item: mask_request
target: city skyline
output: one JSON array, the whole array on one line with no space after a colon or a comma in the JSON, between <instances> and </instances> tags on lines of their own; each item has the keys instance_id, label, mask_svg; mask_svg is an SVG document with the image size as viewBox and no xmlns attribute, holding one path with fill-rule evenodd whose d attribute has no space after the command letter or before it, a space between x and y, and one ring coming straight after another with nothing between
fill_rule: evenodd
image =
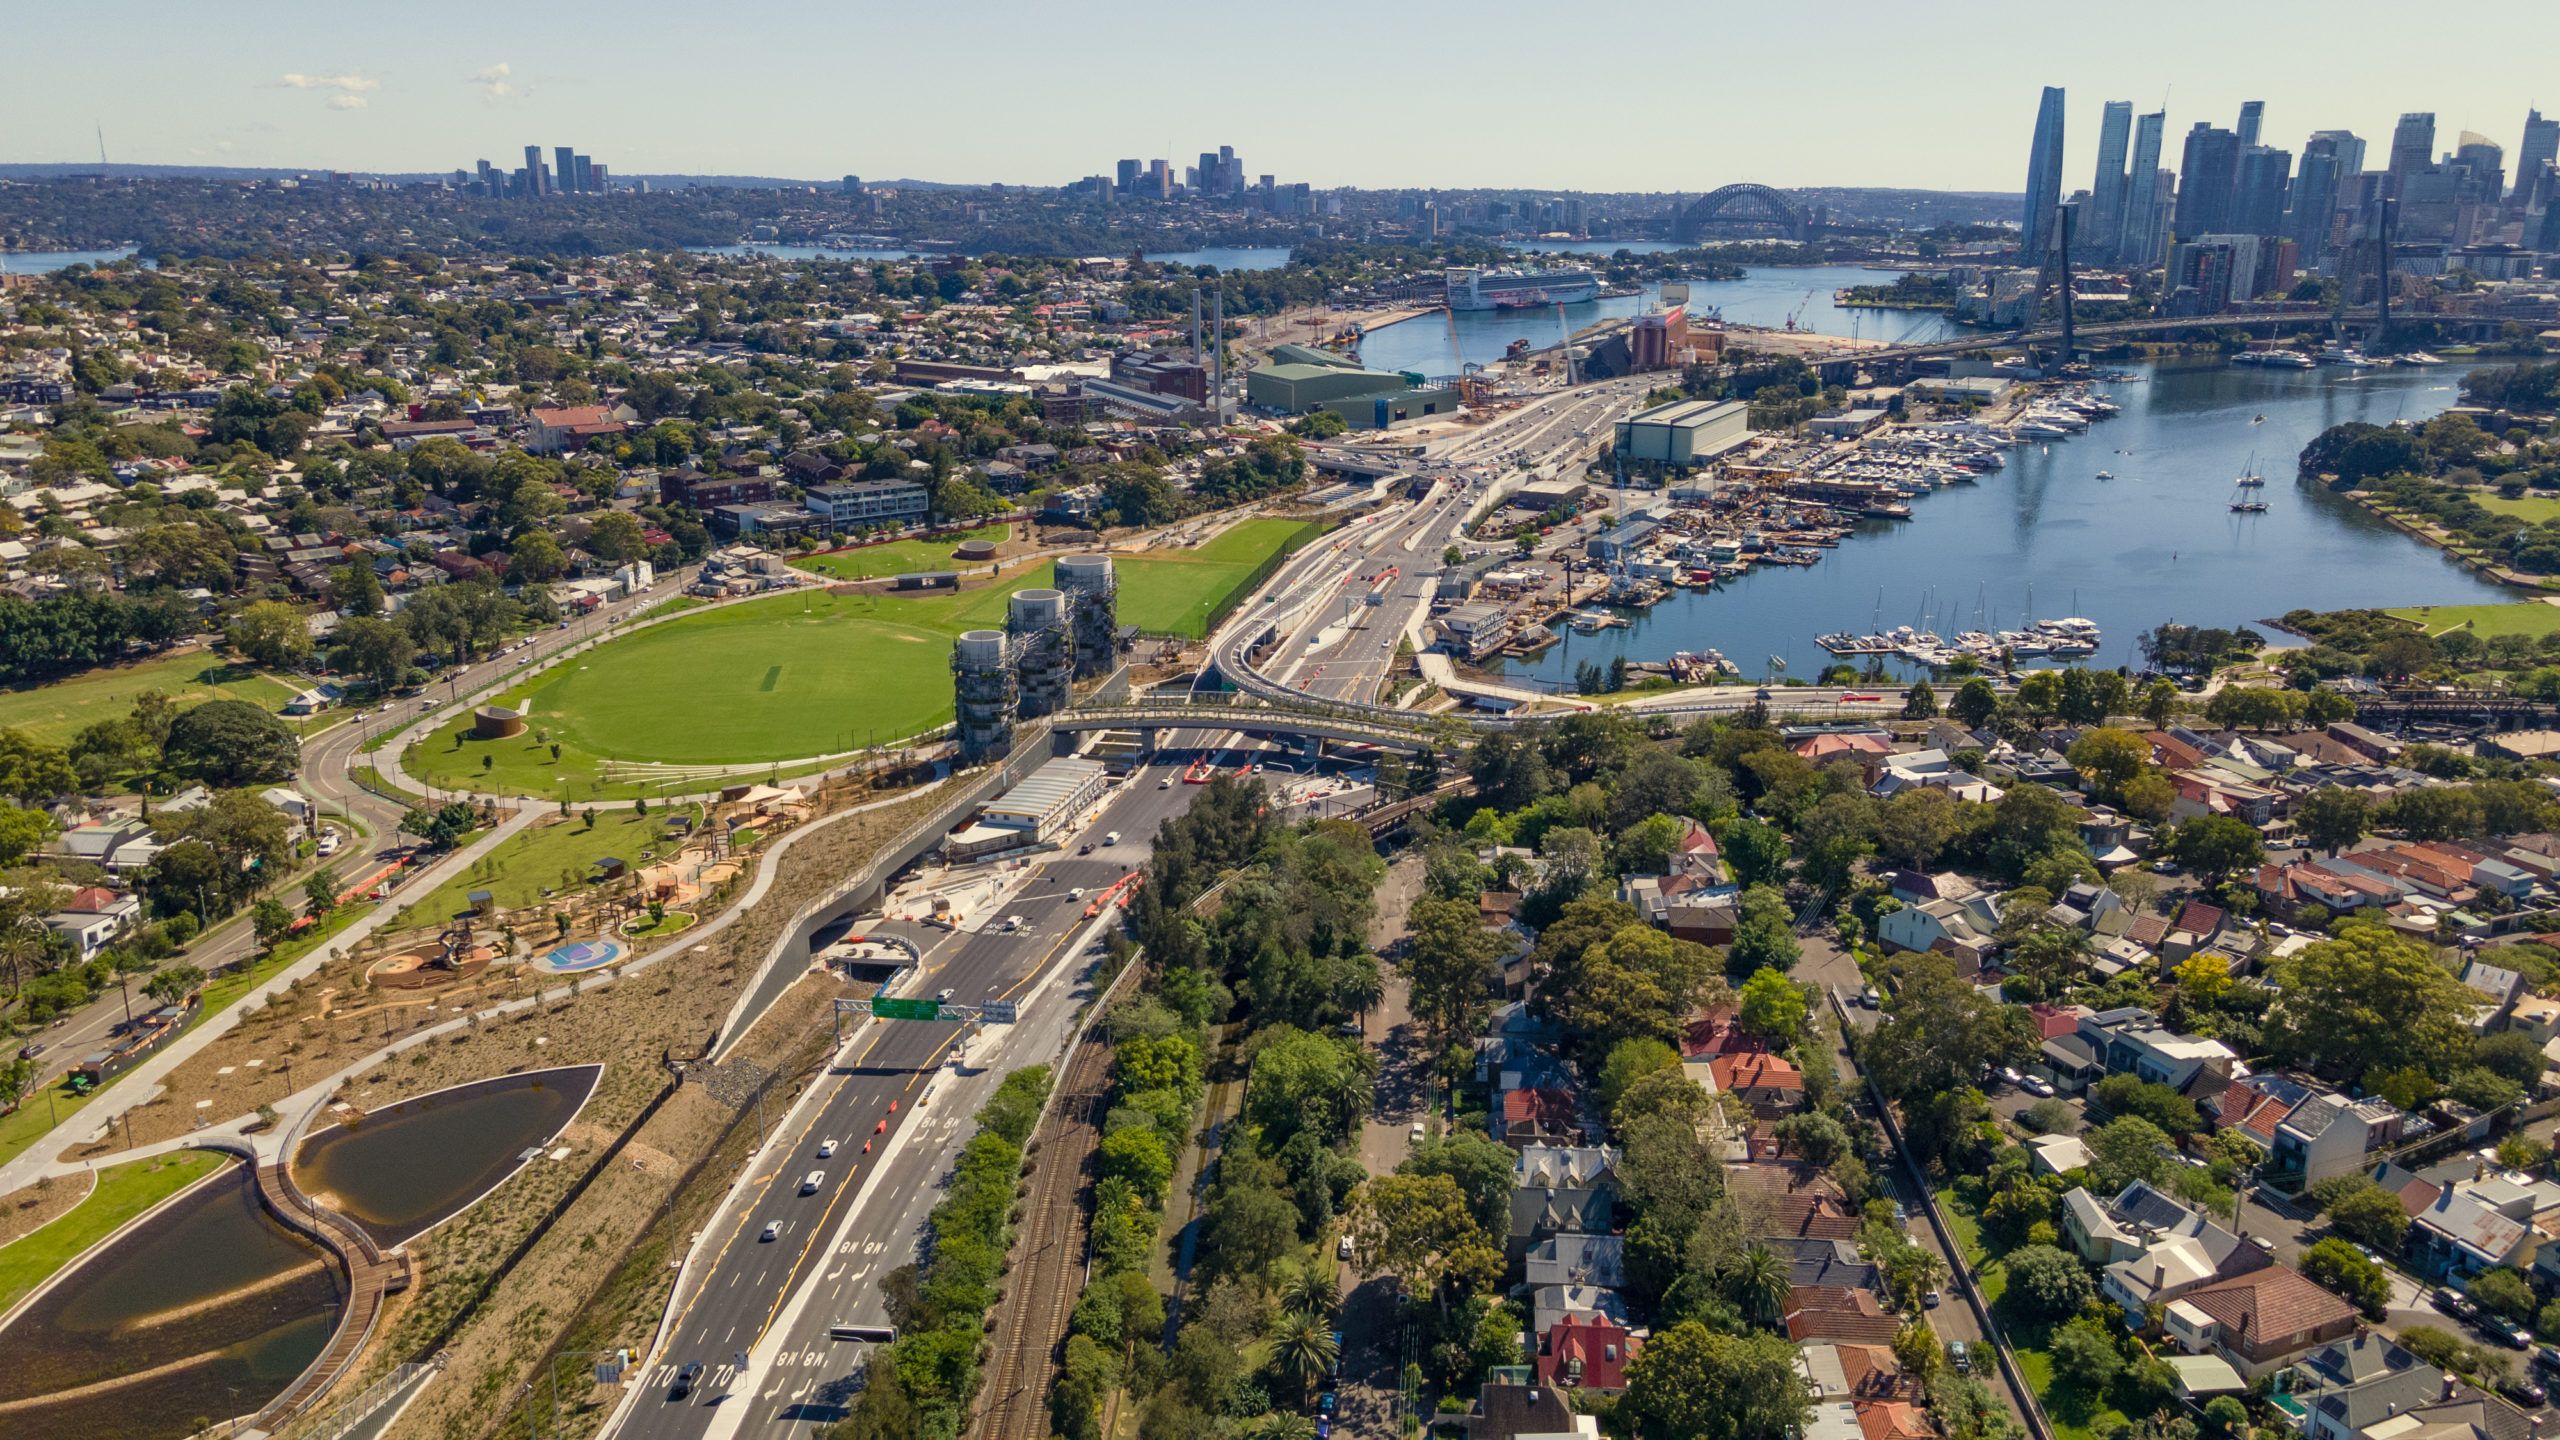
<instances>
[{"instance_id":1,"label":"city skyline","mask_svg":"<svg viewBox=\"0 0 2560 1440\"><path fill-rule=\"evenodd\" d=\"M110 161L408 173L451 170L454 154L514 155L524 133L576 133L616 155L615 174L723 174L825 179L845 173L957 183L1071 185L1133 155L1184 163L1205 144L1230 144L1260 172L1328 188L1489 188L1696 193L1727 182L2018 192L2017 117L2047 84L2071 95L2061 169L2066 197L2093 173L2106 99L2169 112L2170 156L2195 119L2233 129L2243 101L2264 101L2263 143L2295 151L2312 130L2349 130L2384 148L2400 112L2434 110L2441 140L2474 129L2515 154L2527 109L2560 110L2543 58L2560 44L2560 15L2536 5L2490 6L2456 83L2408 67L2405 48L2374 45L2355 5L2322 7L2319 27L2222 17L2227 47L2173 46L2174 25L2122 36L2102 18L1995 5L1958 73L1909 65L1905 47L1840 45L1842 33L1889 32L1908 17L1869 3L1814 23L1641 3L1585 13L1595 39L1615 31L1664 37L1673 84L1594 86L1553 68L1547 48L1487 46L1411 71L1309 65L1298 48L1258 43L1254 23L1151 4L1122 6L1113 25L1027 7L999 7L990 24L1007 43L935 61L935 16L824 10L715 17L643 4L609 26L470 3L430 31L387 17L284 4L248 28L211 13L173 12L156 23L162 44L118 60L118 87L83 84L77 67L43 66L19 81L8 161L54 164ZM1252 100L1216 117L1172 113L1145 78L1176 58L1215 53L1219 90ZM1422 54L1448 39L1445 16L1344 9L1363 28L1345 53ZM1461 143L1465 127L1559 88L1572 100L1552 126L1507 125L1501 146ZM70 14L48 11L19 25L27 53L66 53L83 38ZM972 77L965 120L940 119L957 65ZM1546 13L1502 5L1468 13L1490 28Z\"/></svg>"}]
</instances>

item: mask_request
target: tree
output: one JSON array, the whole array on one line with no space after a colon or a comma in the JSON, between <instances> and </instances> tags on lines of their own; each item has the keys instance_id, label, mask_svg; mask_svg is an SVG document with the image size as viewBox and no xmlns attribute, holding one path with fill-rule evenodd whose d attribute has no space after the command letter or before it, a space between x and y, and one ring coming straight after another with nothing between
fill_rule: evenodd
<instances>
[{"instance_id":1,"label":"tree","mask_svg":"<svg viewBox=\"0 0 2560 1440\"><path fill-rule=\"evenodd\" d=\"M1933 689L1927 680L1922 679L1914 682L1906 692L1906 698L1900 717L1907 720L1934 719L1939 714L1939 706Z\"/></svg>"},{"instance_id":2,"label":"tree","mask_svg":"<svg viewBox=\"0 0 2560 1440\"><path fill-rule=\"evenodd\" d=\"M271 898L260 898L253 909L252 917L257 940L261 946L271 950L294 926L296 918L285 906Z\"/></svg>"},{"instance_id":3,"label":"tree","mask_svg":"<svg viewBox=\"0 0 2560 1440\"><path fill-rule=\"evenodd\" d=\"M1472 1029L1474 1018L1483 1011L1501 942L1482 925L1479 903L1472 897L1417 900L1408 915L1409 943L1396 965L1408 982L1410 1006L1431 1039L1434 1054Z\"/></svg>"},{"instance_id":4,"label":"tree","mask_svg":"<svg viewBox=\"0 0 2560 1440\"><path fill-rule=\"evenodd\" d=\"M508 577L518 583L538 583L557 578L566 568L566 555L558 541L545 531L533 530L518 536L511 542Z\"/></svg>"},{"instance_id":5,"label":"tree","mask_svg":"<svg viewBox=\"0 0 2560 1440\"><path fill-rule=\"evenodd\" d=\"M301 614L290 606L274 601L259 601L246 606L232 622L226 635L232 645L255 663L272 668L299 668L311 652L311 636Z\"/></svg>"},{"instance_id":6,"label":"tree","mask_svg":"<svg viewBox=\"0 0 2560 1440\"><path fill-rule=\"evenodd\" d=\"M2033 1055L2039 1034L2023 1007L2001 1004L1955 973L1953 959L1933 954L1915 958L1885 1020L1868 1039L1862 1055L1878 1085L1890 1095L1906 1100L1949 1093L1974 1082L1987 1068Z\"/></svg>"},{"instance_id":7,"label":"tree","mask_svg":"<svg viewBox=\"0 0 2560 1440\"><path fill-rule=\"evenodd\" d=\"M2164 678L2154 680L2144 687L2139 698L2139 712L2157 729L2166 729L2170 722L2183 708L2183 699L2176 684Z\"/></svg>"},{"instance_id":8,"label":"tree","mask_svg":"<svg viewBox=\"0 0 2560 1440\"><path fill-rule=\"evenodd\" d=\"M1762 968L1755 970L1741 988L1738 1021L1745 1030L1767 1037L1781 1049L1793 1046L1804 1028L1806 1007L1803 990L1776 968Z\"/></svg>"},{"instance_id":9,"label":"tree","mask_svg":"<svg viewBox=\"0 0 2560 1440\"><path fill-rule=\"evenodd\" d=\"M1496 810L1508 812L1526 808L1547 793L1554 783L1536 736L1514 731L1495 731L1479 739L1470 758L1469 773L1476 783L1479 802Z\"/></svg>"},{"instance_id":10,"label":"tree","mask_svg":"<svg viewBox=\"0 0 2560 1440\"><path fill-rule=\"evenodd\" d=\"M2114 1340L2102 1325L2083 1318L2075 1318L2053 1329L2049 1346L2055 1380L2090 1395L2103 1393L2123 1370L2123 1357Z\"/></svg>"},{"instance_id":11,"label":"tree","mask_svg":"<svg viewBox=\"0 0 2560 1440\"><path fill-rule=\"evenodd\" d=\"M1661 1039L1647 1036L1622 1039L1610 1048L1600 1074L1599 1096L1603 1113L1614 1113L1620 1100L1637 1081L1658 1070L1677 1068L1681 1062L1679 1052Z\"/></svg>"},{"instance_id":12,"label":"tree","mask_svg":"<svg viewBox=\"0 0 2560 1440\"><path fill-rule=\"evenodd\" d=\"M1956 833L1957 804L1943 787L1924 786L1907 789L1891 797L1877 809L1877 843L1880 854L1907 867L1926 870Z\"/></svg>"},{"instance_id":13,"label":"tree","mask_svg":"<svg viewBox=\"0 0 2560 1440\"><path fill-rule=\"evenodd\" d=\"M2488 1310L2519 1326L2533 1320L2537 1301L2531 1285L2514 1269L2502 1266L2485 1272L2473 1278L2468 1291L2473 1299ZM2386 1280L2383 1289L2387 1299L2388 1285Z\"/></svg>"},{"instance_id":14,"label":"tree","mask_svg":"<svg viewBox=\"0 0 2560 1440\"><path fill-rule=\"evenodd\" d=\"M1618 1411L1642 1440L1751 1440L1802 1432L1814 1405L1794 1364L1795 1346L1782 1335L1759 1333L1736 1335L1719 1333L1694 1320L1685 1320L1655 1337L1630 1363Z\"/></svg>"},{"instance_id":15,"label":"tree","mask_svg":"<svg viewBox=\"0 0 2560 1440\"><path fill-rule=\"evenodd\" d=\"M1395 1174L1371 1178L1351 1193L1347 1227L1362 1271L1395 1273L1410 1293L1438 1293L1443 1281L1498 1282L1503 1261L1489 1233L1477 1223L1467 1198L1450 1176Z\"/></svg>"},{"instance_id":16,"label":"tree","mask_svg":"<svg viewBox=\"0 0 2560 1440\"><path fill-rule=\"evenodd\" d=\"M170 767L182 774L227 786L273 782L287 778L299 761L298 737L281 719L246 701L217 698L182 713L171 724L165 755Z\"/></svg>"},{"instance_id":17,"label":"tree","mask_svg":"<svg viewBox=\"0 0 2560 1440\"><path fill-rule=\"evenodd\" d=\"M360 558L348 565L330 570L329 592L331 604L344 615L369 617L379 615L384 605L384 594L377 574L369 558Z\"/></svg>"},{"instance_id":18,"label":"tree","mask_svg":"<svg viewBox=\"0 0 2560 1440\"><path fill-rule=\"evenodd\" d=\"M2070 764L2091 783L2098 797L2112 802L2132 780L2150 764L2152 750L2148 742L2128 731L2102 728L2089 730L2070 746L2066 756Z\"/></svg>"},{"instance_id":19,"label":"tree","mask_svg":"<svg viewBox=\"0 0 2560 1440\"><path fill-rule=\"evenodd\" d=\"M2404 791L2382 808L2381 823L2401 829L2413 842L2464 838L2482 830L2485 820L2479 800L2468 786L2451 786L2421 786Z\"/></svg>"},{"instance_id":20,"label":"tree","mask_svg":"<svg viewBox=\"0 0 2560 1440\"><path fill-rule=\"evenodd\" d=\"M2333 856L2359 841L2371 828L2374 807L2360 791L2334 785L2324 786L2304 799L2296 815L2296 827L2308 842Z\"/></svg>"},{"instance_id":21,"label":"tree","mask_svg":"<svg viewBox=\"0 0 2560 1440\"><path fill-rule=\"evenodd\" d=\"M2100 1193L2113 1195L2137 1179L2158 1187L2165 1187L2178 1164L2168 1152L2168 1136L2157 1126L2137 1116L2123 1116L2089 1133L2085 1142L2090 1152L2092 1176Z\"/></svg>"},{"instance_id":22,"label":"tree","mask_svg":"<svg viewBox=\"0 0 2560 1440\"><path fill-rule=\"evenodd\" d=\"M2323 1239L2304 1251L2298 1266L2305 1277L2372 1314L2379 1315L2388 1305L2391 1295L2390 1281L2380 1267L2365 1259L2355 1246L2339 1239Z\"/></svg>"},{"instance_id":23,"label":"tree","mask_svg":"<svg viewBox=\"0 0 2560 1440\"><path fill-rule=\"evenodd\" d=\"M0 793L21 802L40 804L79 789L80 780L64 748L39 741L15 727L0 730Z\"/></svg>"},{"instance_id":24,"label":"tree","mask_svg":"<svg viewBox=\"0 0 2560 1440\"><path fill-rule=\"evenodd\" d=\"M1506 1228L1517 1156L1508 1147L1490 1138L1477 1127L1464 1127L1427 1139L1412 1149L1398 1170L1404 1174L1448 1176L1467 1197L1473 1214L1489 1235ZM1676 1066L1664 1074L1682 1079ZM1640 1085L1628 1094L1641 1096L1645 1089Z\"/></svg>"},{"instance_id":25,"label":"tree","mask_svg":"<svg viewBox=\"0 0 2560 1440\"><path fill-rule=\"evenodd\" d=\"M2403 939L2384 926L2353 920L2341 923L2339 936L2308 946L2277 973L2280 997L2263 1026L2266 1047L2281 1062L2326 1068L2341 1074L2389 1073L2413 1066L2447 1074L2471 1047L2466 1022L2475 995L2438 964L2426 948Z\"/></svg>"},{"instance_id":26,"label":"tree","mask_svg":"<svg viewBox=\"0 0 2560 1440\"><path fill-rule=\"evenodd\" d=\"M645 557L650 549L643 526L635 516L619 511L607 511L593 517L583 548L610 564L619 567Z\"/></svg>"},{"instance_id":27,"label":"tree","mask_svg":"<svg viewBox=\"0 0 2560 1440\"><path fill-rule=\"evenodd\" d=\"M313 872L306 880L303 888L309 915L316 920L324 919L338 907L339 880L334 866L324 865Z\"/></svg>"},{"instance_id":28,"label":"tree","mask_svg":"<svg viewBox=\"0 0 2560 1440\"><path fill-rule=\"evenodd\" d=\"M416 647L406 630L394 622L357 616L343 619L332 633L333 662L339 670L364 675L385 695L397 687L414 660Z\"/></svg>"},{"instance_id":29,"label":"tree","mask_svg":"<svg viewBox=\"0 0 2560 1440\"><path fill-rule=\"evenodd\" d=\"M1951 713L1969 729L1979 729L2000 707L2000 697L1989 680L1977 676L1968 680L1960 687L1949 707Z\"/></svg>"},{"instance_id":30,"label":"tree","mask_svg":"<svg viewBox=\"0 0 2560 1440\"><path fill-rule=\"evenodd\" d=\"M1801 949L1785 920L1766 916L1744 919L1736 928L1727 961L1728 971L1734 973L1786 972L1792 970L1800 958Z\"/></svg>"},{"instance_id":31,"label":"tree","mask_svg":"<svg viewBox=\"0 0 2560 1440\"><path fill-rule=\"evenodd\" d=\"M1747 819L1735 824L1723 850L1724 857L1731 866L1736 879L1745 886L1774 882L1782 878L1787 850L1784 834L1775 826Z\"/></svg>"},{"instance_id":32,"label":"tree","mask_svg":"<svg viewBox=\"0 0 2560 1440\"><path fill-rule=\"evenodd\" d=\"M1734 1294L1748 1315L1765 1323L1774 1323L1782 1317L1791 1289L1789 1261L1766 1246L1752 1245L1727 1277Z\"/></svg>"},{"instance_id":33,"label":"tree","mask_svg":"<svg viewBox=\"0 0 2560 1440\"><path fill-rule=\"evenodd\" d=\"M2256 866L2263 855L2261 838L2255 827L2235 816L2199 815L2178 825L2170 836L2170 852L2182 864L2195 869L2218 885L2236 871Z\"/></svg>"},{"instance_id":34,"label":"tree","mask_svg":"<svg viewBox=\"0 0 2560 1440\"><path fill-rule=\"evenodd\" d=\"M2011 1251L2004 1261L2008 1279L2006 1294L2016 1300L2030 1317L2058 1319L2077 1314L2096 1294L2087 1269L2078 1258L2051 1245L2030 1244Z\"/></svg>"},{"instance_id":35,"label":"tree","mask_svg":"<svg viewBox=\"0 0 2560 1440\"><path fill-rule=\"evenodd\" d=\"M1298 1381L1302 1400L1325 1375L1338 1357L1339 1349L1330 1332L1330 1323L1310 1315L1287 1313L1276 1323L1273 1333L1273 1358L1283 1372Z\"/></svg>"},{"instance_id":36,"label":"tree","mask_svg":"<svg viewBox=\"0 0 2560 1440\"><path fill-rule=\"evenodd\" d=\"M56 828L51 816L40 810L0 807L0 866L11 866L52 839Z\"/></svg>"},{"instance_id":37,"label":"tree","mask_svg":"<svg viewBox=\"0 0 2560 1440\"><path fill-rule=\"evenodd\" d=\"M144 986L144 994L164 1005L175 1005L203 984L207 977L204 971L192 965L179 964L165 967L154 973Z\"/></svg>"}]
</instances>

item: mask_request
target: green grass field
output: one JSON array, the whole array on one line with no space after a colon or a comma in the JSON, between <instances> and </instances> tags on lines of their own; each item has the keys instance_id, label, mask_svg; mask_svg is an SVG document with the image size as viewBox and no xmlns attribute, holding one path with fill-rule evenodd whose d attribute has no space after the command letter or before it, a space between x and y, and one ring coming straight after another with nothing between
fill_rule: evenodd
<instances>
[{"instance_id":1,"label":"green grass field","mask_svg":"<svg viewBox=\"0 0 2560 1440\"><path fill-rule=\"evenodd\" d=\"M97 1242L179 1190L228 1162L231 1157L219 1151L181 1151L100 1170L95 1187L88 1197L49 1224L0 1249L0 1313L9 1308Z\"/></svg>"},{"instance_id":2,"label":"green grass field","mask_svg":"<svg viewBox=\"0 0 2560 1440\"><path fill-rule=\"evenodd\" d=\"M495 742L472 739L468 715L455 716L403 758L406 771L421 780L451 788L586 800L701 791L717 783L707 777L661 784L610 772L613 762L708 766L798 761L889 743L945 725L953 712L949 660L953 638L965 630L1002 627L1013 590L1051 586L1054 567L1042 563L981 589L933 594L831 594L813 589L715 609L623 636L501 696L502 703L527 709L525 735ZM1199 551L1115 555L1121 620L1153 631L1192 634L1303 522L1260 519L1235 528Z\"/></svg>"},{"instance_id":3,"label":"green grass field","mask_svg":"<svg viewBox=\"0 0 2560 1440\"><path fill-rule=\"evenodd\" d=\"M296 692L246 666L223 664L202 651L100 669L44 685L0 690L0 727L18 728L45 743L64 744L87 725L129 713L135 696L148 689L160 689L187 707L214 698L243 699L272 712L282 708Z\"/></svg>"},{"instance_id":4,"label":"green grass field","mask_svg":"<svg viewBox=\"0 0 2560 1440\"><path fill-rule=\"evenodd\" d=\"M2515 516L2535 525L2560 517L2560 497L2528 495L2511 500L2492 495L2478 497L2483 508L2495 513Z\"/></svg>"},{"instance_id":5,"label":"green grass field","mask_svg":"<svg viewBox=\"0 0 2560 1440\"><path fill-rule=\"evenodd\" d=\"M638 868L644 849L665 853L672 848L663 838L666 819L677 811L653 808L650 816L640 817L627 810L599 812L594 829L587 829L582 817L537 824L501 843L455 879L413 904L408 920L420 925L440 923L467 908L470 892L487 889L500 909L519 909L539 903L543 889L584 888L592 861L611 856Z\"/></svg>"},{"instance_id":6,"label":"green grass field","mask_svg":"<svg viewBox=\"0 0 2560 1440\"><path fill-rule=\"evenodd\" d=\"M2466 626L2482 640L2509 634L2537 637L2560 630L2560 606L2531 601L2517 603L2393 608L2383 613L2419 624L2431 635Z\"/></svg>"},{"instance_id":7,"label":"green grass field","mask_svg":"<svg viewBox=\"0 0 2560 1440\"><path fill-rule=\"evenodd\" d=\"M1005 541L1009 527L995 524L924 540L904 540L793 560L794 566L841 581L953 568L955 547L968 540Z\"/></svg>"}]
</instances>

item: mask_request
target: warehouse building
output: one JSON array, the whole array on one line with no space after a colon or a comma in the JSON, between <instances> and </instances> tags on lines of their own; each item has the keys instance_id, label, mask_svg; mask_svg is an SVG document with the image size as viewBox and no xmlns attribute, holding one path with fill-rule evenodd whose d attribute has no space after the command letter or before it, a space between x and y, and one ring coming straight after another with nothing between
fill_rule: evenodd
<instances>
[{"instance_id":1,"label":"warehouse building","mask_svg":"<svg viewBox=\"0 0 2560 1440\"><path fill-rule=\"evenodd\" d=\"M989 827L1030 833L1030 844L1052 841L1072 825L1075 819L1102 797L1108 781L1107 769L1100 762L1063 756L1049 761L988 805L977 823Z\"/></svg>"},{"instance_id":2,"label":"warehouse building","mask_svg":"<svg viewBox=\"0 0 2560 1440\"><path fill-rule=\"evenodd\" d=\"M1722 401L1679 401L1646 410L1616 423L1616 454L1623 459L1673 466L1698 465L1747 441L1749 434L1747 403L1736 400Z\"/></svg>"},{"instance_id":3,"label":"warehouse building","mask_svg":"<svg viewBox=\"0 0 2560 1440\"><path fill-rule=\"evenodd\" d=\"M1428 386L1418 373L1371 371L1341 355L1284 343L1271 351L1271 363L1246 374L1248 404L1281 413L1297 415L1330 410L1355 429L1371 429L1456 413L1461 398L1454 388Z\"/></svg>"}]
</instances>

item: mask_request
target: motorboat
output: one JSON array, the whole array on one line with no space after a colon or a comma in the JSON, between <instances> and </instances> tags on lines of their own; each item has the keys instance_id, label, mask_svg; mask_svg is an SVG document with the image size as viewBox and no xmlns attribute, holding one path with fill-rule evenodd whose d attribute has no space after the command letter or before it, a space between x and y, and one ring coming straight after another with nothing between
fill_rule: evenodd
<instances>
[{"instance_id":1,"label":"motorboat","mask_svg":"<svg viewBox=\"0 0 2560 1440\"><path fill-rule=\"evenodd\" d=\"M2097 472L2095 478L2099 480L2111 480L2114 478L2111 471L2102 469Z\"/></svg>"},{"instance_id":2,"label":"motorboat","mask_svg":"<svg viewBox=\"0 0 2560 1440\"><path fill-rule=\"evenodd\" d=\"M2268 512L2269 506L2265 501L2259 500L2233 501L2228 507L2233 513L2252 514L2262 514Z\"/></svg>"}]
</instances>

